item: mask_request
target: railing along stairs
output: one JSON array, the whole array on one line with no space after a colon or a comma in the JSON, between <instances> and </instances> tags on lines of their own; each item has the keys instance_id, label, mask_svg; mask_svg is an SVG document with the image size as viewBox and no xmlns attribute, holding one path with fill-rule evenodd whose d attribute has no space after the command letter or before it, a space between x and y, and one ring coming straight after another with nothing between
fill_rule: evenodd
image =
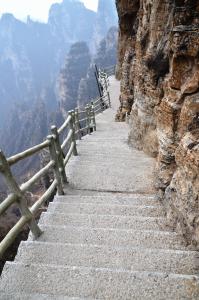
<instances>
[{"instance_id":1,"label":"railing along stairs","mask_svg":"<svg viewBox=\"0 0 199 300\"><path fill-rule=\"evenodd\" d=\"M6 158L3 152L0 149L0 172L2 173L9 191L9 195L7 197L0 205L0 217L15 203L19 206L21 217L0 243L0 257L2 257L5 252L14 241L24 227L27 223L35 240L43 233L36 222L36 216L38 212L53 194L57 191L58 195L64 195L64 185L68 183L67 179L65 169L68 162L72 155L77 156L78 154L76 140L80 140L85 135L89 134L97 129L95 116L111 106L110 96L108 91L109 81L107 72L99 70L96 66L96 77L100 94L100 97L89 103L83 109L77 108L68 112L68 116L63 124L59 129L55 126L51 126L51 135L47 136L46 140L40 144L26 150L11 157ZM39 153L44 150L49 150L50 161L32 177L27 181L21 185L19 185L10 167L25 159ZM50 186L40 198L30 207L27 205L26 193L47 174L53 171L54 176L53 181ZM66 134L66 138L61 142L64 133ZM111 75L110 70L107 71Z\"/></svg>"}]
</instances>

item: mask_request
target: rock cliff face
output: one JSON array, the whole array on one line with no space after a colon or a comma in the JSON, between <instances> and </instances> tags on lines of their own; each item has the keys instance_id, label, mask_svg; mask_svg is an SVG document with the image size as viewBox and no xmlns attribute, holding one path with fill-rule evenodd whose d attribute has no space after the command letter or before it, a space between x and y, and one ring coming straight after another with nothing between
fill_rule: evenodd
<instances>
[{"instance_id":1,"label":"rock cliff face","mask_svg":"<svg viewBox=\"0 0 199 300\"><path fill-rule=\"evenodd\" d=\"M117 45L118 27L111 27L107 34L105 38L101 40L95 56L92 56L86 43L84 42L75 43L71 48L66 58L65 64L60 73L57 86L58 90L58 97L61 109L63 113L69 110L74 109L75 106L82 106L89 102L92 99L96 98L99 94L95 76L94 75L95 68L94 65L96 65L101 68L105 68L116 64L117 50Z\"/></svg>"},{"instance_id":2,"label":"rock cliff face","mask_svg":"<svg viewBox=\"0 0 199 300\"><path fill-rule=\"evenodd\" d=\"M118 18L116 9L115 4L115 0L100 0L98 1L98 5L97 16L94 25L93 38L91 44L91 50L95 53L103 37L104 38L105 37L107 33L107 29L111 28L112 26L116 26L118 22Z\"/></svg>"},{"instance_id":3,"label":"rock cliff face","mask_svg":"<svg viewBox=\"0 0 199 300\"><path fill-rule=\"evenodd\" d=\"M97 27L99 32L98 38L104 38L103 32L107 33L110 24L113 25L117 23L116 9L114 7L114 0L99 1L99 7L97 13L86 8L83 3L77 0L65 0L61 3L52 5L49 14L49 19L47 24L36 22L28 18L26 23L20 21L10 14L4 14L0 19L0 108L0 147L8 156L23 150L27 147L39 142L45 137L47 128L52 117L56 119L60 112L58 104L62 102L63 94L61 98L57 97L56 88L57 78L66 56L72 44L81 41L85 41L89 47L93 49L93 39ZM93 91L84 90L84 86L83 81L78 93L80 79L87 75L88 66L90 63L90 53L87 63L83 57L84 53L73 53L69 68L71 68L73 73L73 77L70 88L67 81L68 87L67 94L70 98L67 102L66 110L73 108L76 104L79 93L88 101L88 94L95 94L97 89L95 85L91 87ZM46 108L41 110L47 118L42 118L41 113L33 117L35 113L41 106ZM25 135L27 130L30 134L31 138L27 139ZM106 21L104 24L99 16L104 16ZM82 63L84 61L87 66L78 65L78 61ZM67 80L62 73L63 84ZM76 74L82 69L85 69L83 73ZM78 84L73 86L74 81L78 81ZM13 137L12 127L16 135ZM37 124L33 121L37 119ZM34 130L35 125L38 130Z\"/></svg>"},{"instance_id":4,"label":"rock cliff face","mask_svg":"<svg viewBox=\"0 0 199 300\"><path fill-rule=\"evenodd\" d=\"M120 30L118 51L119 55L117 73L117 77L121 79L121 104L116 117L118 121L125 119L126 112L131 115L131 128L129 140L133 145L157 158L157 188L162 192L170 223L181 231L189 244L199 247L199 111L199 0L185 0L165 1L137 0L130 1L124 0L117 0Z\"/></svg>"},{"instance_id":5,"label":"rock cliff face","mask_svg":"<svg viewBox=\"0 0 199 300\"><path fill-rule=\"evenodd\" d=\"M58 89L60 102L60 106L62 110L63 114L69 110L74 109L77 103L78 97L78 90L80 82L82 78L86 77L91 60L91 56L87 44L84 42L74 43L71 48L67 56L65 64L60 74L58 82Z\"/></svg>"},{"instance_id":6,"label":"rock cliff face","mask_svg":"<svg viewBox=\"0 0 199 300\"><path fill-rule=\"evenodd\" d=\"M100 68L104 68L109 67L113 65L116 65L117 57L117 50L118 32L118 28L116 27L111 27L108 32L104 39L102 39L98 46L96 54L93 58L90 66L87 73L86 77L81 79L79 86L78 95L78 103L80 106L83 105L88 102L89 99L93 99L99 96L98 88L97 87L96 83L96 79L94 75L95 70L94 66L95 64Z\"/></svg>"},{"instance_id":7,"label":"rock cliff face","mask_svg":"<svg viewBox=\"0 0 199 300\"><path fill-rule=\"evenodd\" d=\"M110 27L117 24L117 14L114 5L114 0L99 0L99 7L97 13L86 8L83 3L77 0L63 0L61 3L53 4L49 12L49 18L47 24L36 22L28 18L26 23L20 21L10 14L4 14L0 19L0 103L1 107L0 116L0 128L5 122L9 111L13 105L13 103L34 102L38 101L42 97L51 90L51 99L54 95L55 85L58 74L64 62L66 56L72 44L81 41L85 41L92 52L96 52L96 48L101 40L106 34ZM47 96L45 100L49 110L48 100ZM54 97L54 106L56 106L56 98Z\"/></svg>"}]
</instances>

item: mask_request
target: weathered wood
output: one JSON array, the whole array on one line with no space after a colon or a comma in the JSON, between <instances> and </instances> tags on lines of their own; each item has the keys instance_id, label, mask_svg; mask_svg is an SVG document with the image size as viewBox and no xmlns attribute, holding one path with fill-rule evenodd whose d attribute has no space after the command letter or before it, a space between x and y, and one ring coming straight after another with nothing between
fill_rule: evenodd
<instances>
[{"instance_id":1,"label":"weathered wood","mask_svg":"<svg viewBox=\"0 0 199 300\"><path fill-rule=\"evenodd\" d=\"M81 133L80 129L81 129L79 117L79 110L77 107L75 110L75 121L77 133L77 136L78 140L81 140Z\"/></svg>"},{"instance_id":2,"label":"weathered wood","mask_svg":"<svg viewBox=\"0 0 199 300\"><path fill-rule=\"evenodd\" d=\"M70 129L66 138L63 142L61 146L62 150L66 149L65 148L68 144L69 143L70 143L73 133L74 132Z\"/></svg>"},{"instance_id":3,"label":"weathered wood","mask_svg":"<svg viewBox=\"0 0 199 300\"><path fill-rule=\"evenodd\" d=\"M96 99L98 100L93 101L93 103L94 105L98 103L99 101L100 103L100 98Z\"/></svg>"},{"instance_id":4,"label":"weathered wood","mask_svg":"<svg viewBox=\"0 0 199 300\"><path fill-rule=\"evenodd\" d=\"M34 215L38 212L42 205L48 201L48 200L52 195L54 193L57 186L57 180L55 179L48 189L46 191L38 201L34 203L32 207L31 206L30 210Z\"/></svg>"},{"instance_id":5,"label":"weathered wood","mask_svg":"<svg viewBox=\"0 0 199 300\"><path fill-rule=\"evenodd\" d=\"M11 172L9 164L6 159L5 156L1 150L0 152L0 170L3 174L5 180L10 192L16 195L18 199L17 200L21 213L21 215L26 217L30 220L28 223L29 227L35 238L39 237L40 236L42 232L36 222L34 218L27 205L27 202L25 198L23 193L18 185Z\"/></svg>"},{"instance_id":6,"label":"weathered wood","mask_svg":"<svg viewBox=\"0 0 199 300\"><path fill-rule=\"evenodd\" d=\"M99 77L99 71L97 65L95 63L95 70L98 77Z\"/></svg>"},{"instance_id":7,"label":"weathered wood","mask_svg":"<svg viewBox=\"0 0 199 300\"><path fill-rule=\"evenodd\" d=\"M91 103L91 107L92 121L92 126L94 131L96 131L96 122L95 113L93 101Z\"/></svg>"},{"instance_id":8,"label":"weathered wood","mask_svg":"<svg viewBox=\"0 0 199 300\"><path fill-rule=\"evenodd\" d=\"M3 240L1 241L0 246L0 258L2 258L5 252L12 244L23 228L26 224L31 222L31 216L29 215L27 216L25 215L20 218L20 219L15 225L7 234Z\"/></svg>"},{"instance_id":9,"label":"weathered wood","mask_svg":"<svg viewBox=\"0 0 199 300\"><path fill-rule=\"evenodd\" d=\"M110 94L107 90L108 101L109 105L109 108L113 107L111 105L111 101Z\"/></svg>"},{"instance_id":10,"label":"weathered wood","mask_svg":"<svg viewBox=\"0 0 199 300\"><path fill-rule=\"evenodd\" d=\"M57 127L55 126L51 126L51 131L54 137L56 151L58 163L59 168L61 175L61 177L63 184L66 183L67 183L67 179L64 166L64 157L60 142L58 131Z\"/></svg>"},{"instance_id":11,"label":"weathered wood","mask_svg":"<svg viewBox=\"0 0 199 300\"><path fill-rule=\"evenodd\" d=\"M95 114L99 114L101 111L101 105L100 108L96 110L95 108Z\"/></svg>"},{"instance_id":12,"label":"weathered wood","mask_svg":"<svg viewBox=\"0 0 199 300\"><path fill-rule=\"evenodd\" d=\"M18 196L15 194L10 194L0 205L0 216L14 203L18 200Z\"/></svg>"},{"instance_id":13,"label":"weathered wood","mask_svg":"<svg viewBox=\"0 0 199 300\"><path fill-rule=\"evenodd\" d=\"M11 157L7 159L7 161L10 167L11 166L14 164L15 164L20 161L31 156L48 147L49 145L49 140L48 142L47 140L42 143L26 150Z\"/></svg>"},{"instance_id":14,"label":"weathered wood","mask_svg":"<svg viewBox=\"0 0 199 300\"><path fill-rule=\"evenodd\" d=\"M71 121L71 116L68 116L66 120L63 124L58 130L58 134L60 134L65 130L68 125L69 127L70 119Z\"/></svg>"},{"instance_id":15,"label":"weathered wood","mask_svg":"<svg viewBox=\"0 0 199 300\"><path fill-rule=\"evenodd\" d=\"M86 131L87 133L87 126L80 129L81 133L82 132Z\"/></svg>"},{"instance_id":16,"label":"weathered wood","mask_svg":"<svg viewBox=\"0 0 199 300\"><path fill-rule=\"evenodd\" d=\"M72 136L71 139L73 143L74 141L73 154L74 156L78 156L78 154L76 144L75 133L74 122L75 124L74 115L74 111L70 111L68 112L71 117L70 124L70 129L71 129L73 133L72 132Z\"/></svg>"},{"instance_id":17,"label":"weathered wood","mask_svg":"<svg viewBox=\"0 0 199 300\"><path fill-rule=\"evenodd\" d=\"M87 118L86 123L87 130L87 134L90 134L90 106L88 105L86 105L86 114Z\"/></svg>"},{"instance_id":18,"label":"weathered wood","mask_svg":"<svg viewBox=\"0 0 199 300\"><path fill-rule=\"evenodd\" d=\"M27 191L39 180L46 174L47 174L52 167L54 167L55 163L54 161L50 161L46 166L39 171L30 179L26 182L21 185L20 188L23 193Z\"/></svg>"},{"instance_id":19,"label":"weathered wood","mask_svg":"<svg viewBox=\"0 0 199 300\"><path fill-rule=\"evenodd\" d=\"M103 95L103 93L101 85L99 81L99 79L96 72L95 71L95 76L98 88L100 99Z\"/></svg>"},{"instance_id":20,"label":"weathered wood","mask_svg":"<svg viewBox=\"0 0 199 300\"><path fill-rule=\"evenodd\" d=\"M46 138L49 140L50 144L49 146L50 156L52 160L53 161L55 162L53 170L54 170L54 176L57 181L57 185L58 195L64 195L64 193L62 183L61 173L59 169L58 154L57 156L55 142L55 137L52 135L50 135Z\"/></svg>"},{"instance_id":21,"label":"weathered wood","mask_svg":"<svg viewBox=\"0 0 199 300\"><path fill-rule=\"evenodd\" d=\"M92 130L96 131L96 122L95 115L108 107L111 107L110 95L108 91L109 77L95 66L96 71L95 74L99 91L100 97L89 104L81 112L77 107L74 111L70 111L66 120L58 130L56 126L51 127L52 135L47 137L47 139L42 143L6 159L2 151L0 151L0 171L3 175L10 192L9 196L0 204L0 215L4 213L15 201L19 206L22 215L17 223L9 232L0 244L0 257L5 251L11 245L25 224L28 224L32 233L34 238L39 237L42 233L34 218L35 215L43 204L50 198L57 188L59 196L64 194L63 185L67 180L65 170L65 166L68 162L72 154L76 156L77 154L76 137L81 140L82 132L86 131L85 133L90 134ZM20 186L17 183L11 171L10 166L47 148L50 150L51 161L31 178ZM47 174L52 167L53 169L55 178L53 182L47 190L37 202L29 209L24 195L37 181L41 179L43 175ZM68 126L70 129L68 134L62 145L60 143L60 133L61 135ZM68 143L70 147L65 157L62 151ZM82 128L80 122L86 123L86 127ZM85 113L85 118L80 119L80 115L83 118Z\"/></svg>"},{"instance_id":22,"label":"weathered wood","mask_svg":"<svg viewBox=\"0 0 199 300\"><path fill-rule=\"evenodd\" d=\"M74 142L72 142L67 154L65 157L64 162L65 167L68 162L74 150L74 146L75 146Z\"/></svg>"},{"instance_id":23,"label":"weathered wood","mask_svg":"<svg viewBox=\"0 0 199 300\"><path fill-rule=\"evenodd\" d=\"M80 122L83 122L87 120L87 117L86 117L82 119L81 118Z\"/></svg>"}]
</instances>

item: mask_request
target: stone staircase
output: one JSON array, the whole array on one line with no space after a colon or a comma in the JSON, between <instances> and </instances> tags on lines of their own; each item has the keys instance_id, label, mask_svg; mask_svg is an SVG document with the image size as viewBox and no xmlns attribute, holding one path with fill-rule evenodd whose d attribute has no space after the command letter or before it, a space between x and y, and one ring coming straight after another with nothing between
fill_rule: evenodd
<instances>
[{"instance_id":1,"label":"stone staircase","mask_svg":"<svg viewBox=\"0 0 199 300\"><path fill-rule=\"evenodd\" d=\"M33 241L31 237L20 245L18 253L14 262L5 265L0 285L0 299L7 300L26 300L32 299L36 300L94 299L149 299L164 300L199 299L199 278L195 269L198 252L188 250L178 234L169 230L166 225L166 221L161 204L157 201L153 187L153 169L154 161L141 152L128 147L127 140L127 124L114 122L115 104L118 98L118 83L111 79L111 95L113 108L105 112L97 118L98 131L78 142L78 157L74 157L67 168L67 176L70 183L66 188L66 196L56 196L54 200L49 206L48 211L42 214L39 224L44 232L37 241Z\"/></svg>"}]
</instances>

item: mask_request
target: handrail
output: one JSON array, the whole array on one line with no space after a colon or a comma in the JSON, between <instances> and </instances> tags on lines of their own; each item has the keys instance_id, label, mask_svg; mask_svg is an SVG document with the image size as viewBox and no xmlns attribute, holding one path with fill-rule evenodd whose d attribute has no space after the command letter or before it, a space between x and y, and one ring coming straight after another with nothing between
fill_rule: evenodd
<instances>
[{"instance_id":1,"label":"handrail","mask_svg":"<svg viewBox=\"0 0 199 300\"><path fill-rule=\"evenodd\" d=\"M54 192L56 188L57 184L57 180L55 179L47 190L40 199L36 202L35 203L30 209L30 210L33 215L35 215L41 207L49 198Z\"/></svg>"},{"instance_id":2,"label":"handrail","mask_svg":"<svg viewBox=\"0 0 199 300\"><path fill-rule=\"evenodd\" d=\"M71 116L68 116L66 120L58 130L58 134L61 134L64 130L69 124L71 119Z\"/></svg>"},{"instance_id":3,"label":"handrail","mask_svg":"<svg viewBox=\"0 0 199 300\"><path fill-rule=\"evenodd\" d=\"M100 70L97 73L97 79L99 85L100 81L103 89L100 93L100 97L88 103L82 110L78 108L68 112L68 115L66 119L59 129L55 126L51 126L51 135L48 136L45 141L22 152L7 158L0 149L0 172L2 173L10 192L6 199L0 204L0 217L12 204L17 203L20 209L21 217L0 243L0 258L2 256L8 247L12 244L14 240L27 223L35 239L41 235L42 233L35 219L36 215L43 204L47 202L52 195L57 190L58 195L64 195L64 184L68 182L66 177L65 168L72 155L78 156L76 140L80 140L84 135L96 131L96 115L111 106L110 96L108 90L108 76ZM32 156L40 151L44 151L48 153L50 158L48 163L29 179L26 182L19 186L11 170L11 167L20 161ZM52 170L54 174L54 179L50 186L40 198L29 209L26 199L26 192L30 190L35 183L42 179L44 175L48 174ZM60 136L65 136L63 135L68 134L62 143ZM65 155L63 150L67 147L67 152Z\"/></svg>"},{"instance_id":4,"label":"handrail","mask_svg":"<svg viewBox=\"0 0 199 300\"><path fill-rule=\"evenodd\" d=\"M66 138L62 144L61 147L63 151L66 146L70 141L72 137L73 133L74 132L70 129Z\"/></svg>"},{"instance_id":5,"label":"handrail","mask_svg":"<svg viewBox=\"0 0 199 300\"><path fill-rule=\"evenodd\" d=\"M10 166L11 166L22 160L31 156L37 153L43 149L48 147L49 145L49 140L48 142L47 140L42 143L26 150L23 152L17 154L8 158L7 161L9 165Z\"/></svg>"},{"instance_id":6,"label":"handrail","mask_svg":"<svg viewBox=\"0 0 199 300\"><path fill-rule=\"evenodd\" d=\"M23 183L20 187L21 191L24 192L28 191L34 184L35 183L41 179L44 175L48 173L51 168L54 167L55 163L54 161L50 161L46 166L39 171L30 179L25 183Z\"/></svg>"}]
</instances>

